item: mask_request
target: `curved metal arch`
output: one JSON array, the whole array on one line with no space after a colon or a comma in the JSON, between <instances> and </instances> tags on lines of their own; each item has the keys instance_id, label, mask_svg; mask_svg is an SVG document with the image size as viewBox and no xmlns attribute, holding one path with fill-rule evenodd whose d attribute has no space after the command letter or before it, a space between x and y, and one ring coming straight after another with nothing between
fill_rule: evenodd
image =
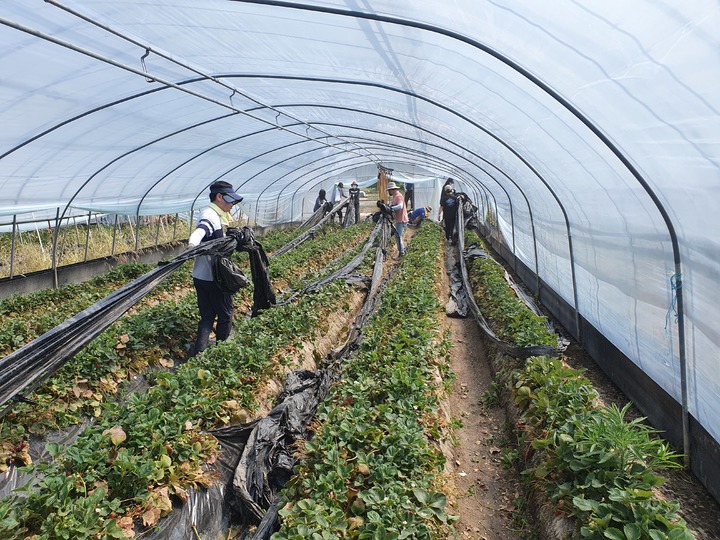
<instances>
[{"instance_id":1,"label":"curved metal arch","mask_svg":"<svg viewBox=\"0 0 720 540\"><path fill-rule=\"evenodd\" d=\"M334 168L326 169L323 174L316 175L310 179L302 183L301 187L311 184L311 187L304 192L307 193L312 189L313 189L321 183L317 179L322 176L331 176L340 172L352 170L358 166L354 165L352 166L345 166ZM451 171L445 167L435 167L440 171L452 174L456 174L456 176L471 185L473 184L473 181L467 178L463 175L457 175L457 168ZM389 160L402 162L404 160L396 159L389 159ZM298 190L293 193L293 206L294 204L294 198ZM416 160L408 163L411 164L417 164ZM303 175L297 178L302 178Z\"/></svg>"},{"instance_id":2,"label":"curved metal arch","mask_svg":"<svg viewBox=\"0 0 720 540\"><path fill-rule=\"evenodd\" d=\"M141 206L144 200L154 188L173 173L180 169L180 168L210 152L228 144L233 143L248 137L266 133L277 130L279 128L267 128L257 131L248 133L229 139L223 141L209 147L187 159L170 170L155 181L143 195L138 203L137 215L139 215ZM306 139L289 143L285 146L312 142ZM196 196L195 201L198 197L210 184L209 182ZM259 155L255 157L261 157Z\"/></svg>"},{"instance_id":3,"label":"curved metal arch","mask_svg":"<svg viewBox=\"0 0 720 540\"><path fill-rule=\"evenodd\" d=\"M262 195L267 189L290 174L294 173L300 169L326 159L336 157L331 155L329 156L325 156L304 164L296 169L287 172L267 185L258 196L258 200L256 204L256 221L259 211L259 202ZM306 175L319 170L326 170L327 166L321 166L301 174L299 178L301 178ZM349 157L334 161L333 165L353 158ZM252 176L248 181L256 176L258 174Z\"/></svg>"},{"instance_id":4,"label":"curved metal arch","mask_svg":"<svg viewBox=\"0 0 720 540\"><path fill-rule=\"evenodd\" d=\"M482 172L496 182L500 188L505 194L512 209L512 202L510 196L499 181L491 174L483 168L472 162L468 158L457 153L449 149L423 141L423 144L434 146L446 152L454 154L470 163L475 167L479 168ZM485 183L478 180L478 184L484 189L479 192L487 197L492 196L495 208L495 213L498 214L497 200L492 190L485 185ZM359 128L352 126L339 126L348 128L380 133L392 137L401 138L409 140L415 139L395 134L367 128ZM536 249L536 245L534 223L532 213L532 209L528 206L528 211L530 215L531 225L533 233L533 244ZM497 166L493 166L512 183L515 183L510 176ZM478 156L475 152L465 148L459 144L453 143L469 153ZM537 269L537 257L536 260L536 276L540 275ZM518 191L523 195L522 191L518 186ZM489 200L485 205L490 206ZM468 182L471 186L473 182Z\"/></svg>"},{"instance_id":5,"label":"curved metal arch","mask_svg":"<svg viewBox=\"0 0 720 540\"><path fill-rule=\"evenodd\" d=\"M423 151L383 141L379 141L372 139L359 137L352 135L342 135L349 139L354 139L363 141L370 146L376 145L380 148L386 149L387 146L396 150L396 151L403 152L419 157L428 158L433 165L427 167L430 169L434 168L448 172L445 167L445 161L434 155ZM467 171L453 164L455 170L451 174L457 175L457 168L475 180L482 189L492 193L483 182ZM299 188L293 192L293 197L291 205L294 207L295 196L299 190ZM474 182L468 180L468 184L472 186ZM442 166L436 165L438 161ZM471 165L477 167L476 163ZM489 173L483 170L485 174ZM307 185L304 182L302 186Z\"/></svg>"},{"instance_id":6,"label":"curved metal arch","mask_svg":"<svg viewBox=\"0 0 720 540\"><path fill-rule=\"evenodd\" d=\"M256 217L259 211L259 205L260 199L262 195L266 190L279 181L283 179L287 176L306 166L317 162L327 157L332 157L330 156L324 156L313 161L306 163L295 169L288 172L271 182L267 185L265 187L258 196L258 199L256 203ZM245 183L251 180L260 174L279 164L280 163L276 163L257 173L248 179ZM281 190L276 201L276 211L279 203L279 197L283 190ZM283 161L283 162L294 158L292 156ZM323 125L328 125L327 123L323 123ZM487 172L483 171L485 174L489 174ZM472 164L476 167L478 165Z\"/></svg>"},{"instance_id":7,"label":"curved metal arch","mask_svg":"<svg viewBox=\"0 0 720 540\"><path fill-rule=\"evenodd\" d=\"M370 139L362 138L355 136L346 135L346 137L362 140L370 143L370 146L377 145L382 148L388 147L393 148L406 153L423 157L430 158L432 162L439 161L438 156L423 151L402 146L387 142L381 142ZM496 198L493 192L484 182L474 175L470 175L475 181L469 181L465 179L469 187L476 191L476 195L482 196L491 197L495 203L496 213L497 211L497 203ZM492 177L489 173L480 168L485 174ZM461 168L459 169L468 174L470 173ZM429 165L427 168L432 169ZM443 172L451 172L447 170Z\"/></svg>"},{"instance_id":8,"label":"curved metal arch","mask_svg":"<svg viewBox=\"0 0 720 540\"><path fill-rule=\"evenodd\" d=\"M314 140L304 139L303 140L285 144L260 153L253 156L232 167L210 181L195 197L191 206L191 214L195 205L195 204L203 191L213 183L217 181L246 164L254 160L267 155L273 152L294 146L298 144L303 144L311 142L315 142ZM299 153L290 157L295 158L305 154L325 148L326 147L318 147ZM285 161L290 158L286 158L263 170L263 172L276 165ZM247 180L235 187L236 190L247 184ZM261 173L256 173L252 178Z\"/></svg>"},{"instance_id":9,"label":"curved metal arch","mask_svg":"<svg viewBox=\"0 0 720 540\"><path fill-rule=\"evenodd\" d=\"M491 132L478 124L474 122L470 121L470 123L499 142L508 149L526 165L537 176L550 192L553 196L561 209L565 218L566 226L569 236L569 221L566 213L560 201L548 184L537 171L532 168L522 156L513 149L507 143ZM446 106L429 99L410 92L385 85L381 85L365 83L353 83L356 84L361 84L369 86L374 86L394 91L400 92L425 101L454 114L467 121L469 121L469 119ZM350 84L346 81L340 81L325 79L302 78L292 77L293 79L308 80L313 80L325 82L341 82L345 84ZM255 110L267 108L266 106L262 106L258 107L253 107L243 111L232 108L237 113L243 113L247 114ZM189 82L194 82L203 79L203 76L189 81L185 81L173 86L180 86ZM492 166L496 168L495 165L476 154L475 155L480 159ZM515 182L508 177L516 186L521 194L527 199L524 195L524 193ZM74 198L74 196L68 203L66 207L63 211L63 216L64 216L70 204ZM535 242L534 245L535 251L536 269L537 271L537 247ZM571 237L569 237L571 260L573 260L572 251ZM515 248L514 233L514 226L513 229L513 252ZM244 75L241 77L258 77L253 75ZM347 108L347 110L362 112L357 109L353 109ZM260 121L262 120L250 115L250 117ZM278 76L272 78L288 78L286 77ZM577 300L576 298L575 306L577 312ZM572 266L571 270L574 274L574 266ZM291 130L291 134L297 134ZM148 192L142 197L144 198L149 192ZM83 184L82 188L87 184ZM165 89L169 89L169 87L164 88ZM417 128L419 126L412 126ZM536 275L538 274L536 270Z\"/></svg>"},{"instance_id":10,"label":"curved metal arch","mask_svg":"<svg viewBox=\"0 0 720 540\"><path fill-rule=\"evenodd\" d=\"M463 146L437 134L406 121L395 118L391 116L352 108L327 105L312 105L305 105L305 106L346 110L363 114L369 114L387 119L396 122L403 123L430 134L464 150L495 169L508 179L518 190L525 200L531 220L531 225L533 233L533 245L535 253L535 272L539 279L537 251L537 247L535 239L535 230L531 207L524 192L516 182L506 173L496 165L475 152L468 149ZM500 182L492 175L477 164L473 164L481 169L486 174L492 178L505 193L511 208L511 219L513 223L513 253L515 249L514 228L514 220L512 206L512 199ZM422 141L424 144L428 144L452 153L465 160L469 161L467 158L433 143ZM234 167L222 175L213 180L214 181L245 164L254 158L251 158ZM309 122L310 126L318 124L338 126L338 124L327 123ZM414 139L388 133L383 133L386 135L404 138L408 140L414 140ZM286 105L275 105L273 109L298 105ZM248 109L253 110L263 109L263 107ZM496 204L496 214L497 212L497 201Z\"/></svg>"},{"instance_id":11,"label":"curved metal arch","mask_svg":"<svg viewBox=\"0 0 720 540\"><path fill-rule=\"evenodd\" d=\"M453 165L453 171L451 171L445 166L445 162L441 160L436 156L419 150L403 147L389 143L381 143L368 139L361 139L359 140L372 141L367 146L371 148L376 148L378 155L382 155L379 151L388 149L388 147L396 152L404 153L417 158L410 163L418 163L431 170L438 170L449 174L466 182L470 188L476 191L476 195L485 196L492 196L497 213L497 202L495 196L485 183L473 175L470 175L471 180L457 173L457 166ZM297 189L293 194L292 206L294 206L294 197ZM470 174L461 169L464 174ZM421 160L417 160L418 156ZM396 157L395 160L400 161Z\"/></svg>"},{"instance_id":12,"label":"curved metal arch","mask_svg":"<svg viewBox=\"0 0 720 540\"><path fill-rule=\"evenodd\" d=\"M650 197L665 222L671 241L675 268L679 358L681 375L683 440L685 459L685 465L689 466L688 457L690 453L689 440L688 397L685 341L684 306L682 288L682 263L678 238L672 219L656 193L630 160L595 124L556 90L516 62L489 46L465 35L425 23L383 15L316 5L300 4L279 0L230 0L237 2L267 5L366 19L406 27L411 27L445 36L467 44L482 51L510 68L532 83L561 105L574 116L606 146L632 175ZM582 343L578 321L578 340ZM572 264L573 280L575 280L574 264ZM578 317L576 297L576 318Z\"/></svg>"},{"instance_id":13,"label":"curved metal arch","mask_svg":"<svg viewBox=\"0 0 720 540\"><path fill-rule=\"evenodd\" d=\"M193 156L177 166L159 178L143 196L138 204L138 213L143 200L149 194L150 190L167 178L171 174L192 161L202 156L208 152L230 143L235 142L244 138L273 131L280 128L267 128L267 129L256 131L221 142ZM203 192L214 182L251 161L269 154L275 151L300 144L315 142L314 140L306 139L286 144L255 155L234 166L206 184L195 196L191 205L190 214L190 228L192 228L193 214L196 202ZM318 150L322 148L317 148L313 150ZM137 248L137 238L136 240L136 250Z\"/></svg>"},{"instance_id":14,"label":"curved metal arch","mask_svg":"<svg viewBox=\"0 0 720 540\"><path fill-rule=\"evenodd\" d=\"M90 115L126 102L141 98L156 92L169 90L168 86L167 87L156 88L143 92L122 98L94 108L60 122L33 136L26 139L17 145L0 155L0 160L33 142L59 129L64 126L79 120Z\"/></svg>"},{"instance_id":15,"label":"curved metal arch","mask_svg":"<svg viewBox=\"0 0 720 540\"><path fill-rule=\"evenodd\" d=\"M63 209L62 213L58 213L55 230L53 236L53 264L55 287L58 285L57 279L57 268L55 254L59 232L59 224L65 216L72 203L80 193L98 174L118 161L131 154L158 142L164 140L180 133L194 129L199 126L232 116L233 114L226 115L201 122L197 124L183 128L172 133L170 133L124 153L111 160L85 180L70 198ZM136 240L136 250L137 248L137 238Z\"/></svg>"},{"instance_id":16,"label":"curved metal arch","mask_svg":"<svg viewBox=\"0 0 720 540\"><path fill-rule=\"evenodd\" d=\"M444 137L434 134L426 129L413 126L437 137L475 156L482 161L488 164L498 171L517 187L519 193L524 197L524 193L511 177L501 169L475 152L464 147ZM500 182L491 174L480 166L471 162L464 156L434 143L422 141L424 144L436 147L453 154L473 164L473 166L480 168L484 173L492 178L505 193L512 208L512 200L507 192ZM273 151L291 146L298 143L290 143L279 147L275 148L247 159L215 178L207 184L209 186L212 182L216 181L258 157L265 155ZM159 180L153 184L151 188L157 185L165 178L181 166L206 153L206 150L197 154L165 175ZM413 125L405 121L394 118L390 116L351 109L349 109L362 114L372 114L380 116L393 121L404 123L408 125ZM345 125L329 123L323 123L323 125L360 129L366 131L375 131ZM403 138L409 140L414 140L414 139L386 132L376 132L389 136ZM231 142L249 135L246 134L240 137L232 139L214 146L213 149L219 147L227 142ZM531 219L531 225L533 229L533 238L534 236L534 224L532 221L532 210L529 206L529 203L525 197ZM193 202L192 209L200 195L207 187L206 185L196 196ZM250 135L260 134L271 130L271 129L254 132ZM304 140L298 142L312 142L309 140ZM537 274L537 256L536 258L536 276ZM252 108L254 111L263 107ZM278 107L282 107L285 105L279 105ZM323 106L329 108L332 106Z\"/></svg>"},{"instance_id":17,"label":"curved metal arch","mask_svg":"<svg viewBox=\"0 0 720 540\"><path fill-rule=\"evenodd\" d=\"M315 182L316 183L312 185L315 186L320 182L316 182L319 177L328 175L328 170L332 176L332 174L337 174L337 171L342 171L351 170L357 167L360 164L353 164L349 166L344 166L329 168L318 168L324 171L323 172L314 176L302 184L305 185ZM388 154L389 161L404 162L404 159L397 159L397 157L391 154ZM297 177L300 178L318 170L317 168L312 171L309 171ZM473 182L459 175L457 176L470 184ZM357 156L352 156L339 161L346 161L349 159L357 159ZM408 164L416 164L416 161L407 161ZM457 168L453 168L453 174L457 172Z\"/></svg>"},{"instance_id":18,"label":"curved metal arch","mask_svg":"<svg viewBox=\"0 0 720 540\"><path fill-rule=\"evenodd\" d=\"M259 205L260 199L265 191L275 184L289 175L292 174L302 168L313 164L328 158L336 157L333 155L326 155L328 156L323 156L317 159L304 164L297 168L287 172L271 182L267 184L257 197L255 216L257 216L259 212ZM298 156L292 156L274 164L255 174L246 180L241 186L280 163L293 159ZM276 210L279 203L279 194L276 200Z\"/></svg>"},{"instance_id":19,"label":"curved metal arch","mask_svg":"<svg viewBox=\"0 0 720 540\"><path fill-rule=\"evenodd\" d=\"M450 167L450 163L435 155L423 151L402 146L390 143L352 137L356 140L363 140L366 146L387 152L394 151L400 156L409 158L414 157L417 163L430 170L436 170L451 174L459 177L461 172L473 178L476 177L464 169L454 164Z\"/></svg>"},{"instance_id":20,"label":"curved metal arch","mask_svg":"<svg viewBox=\"0 0 720 540\"><path fill-rule=\"evenodd\" d=\"M497 171L513 184L525 201L528 210L533 239L533 244L535 263L536 289L539 293L539 267L534 219L531 205L522 188L502 169L475 152L458 143L452 141L441 135L436 134L426 129L406 121L382 114L369 111L365 111L361 113L382 118L411 126L416 129L430 134L474 156ZM513 253L515 256L515 222L512 198L503 185L493 175L477 164L473 164L494 180L505 193L510 207L512 226L512 235ZM404 136L372 129L340 125L343 127L360 130L364 132L377 133L392 137L415 141L416 139ZM436 147L453 154L469 162L468 158L448 149L426 141L420 141L424 144ZM328 105L319 107L335 109L348 110L345 107ZM495 211L497 216L497 202L495 203ZM574 294L576 295L576 286L574 282ZM286 105L275 105L280 108ZM356 112L355 108L349 110ZM326 121L321 124L328 124ZM336 126L338 124L329 124ZM577 303L575 306L577 311Z\"/></svg>"},{"instance_id":21,"label":"curved metal arch","mask_svg":"<svg viewBox=\"0 0 720 540\"><path fill-rule=\"evenodd\" d=\"M262 118L254 117L230 104L225 103L216 99L188 89L184 89L180 84L163 78L120 62L112 58L97 53L51 35L28 27L24 25L0 17L0 24L28 34L65 48L120 69L142 77L147 81L161 84L168 88L176 89L203 100L248 116L259 122L274 125L270 121ZM312 139L308 134L293 132L296 136ZM204 75L200 78L216 81L216 76ZM348 152L358 153L354 149ZM327 143L331 148L333 144Z\"/></svg>"},{"instance_id":22,"label":"curved metal arch","mask_svg":"<svg viewBox=\"0 0 720 540\"><path fill-rule=\"evenodd\" d=\"M512 198L500 181L492 174L479 165L471 161L466 157L454 151L426 141L421 141L426 145L433 146L443 151L453 154L480 169L486 175L495 182L504 193L508 201L510 207L511 219L513 231L513 254L515 251L515 245L514 232L515 222ZM533 244L535 248L536 260L536 275L538 275L537 256L534 220L532 209L528 200L523 191L505 171L493 164L492 167L510 181L516 187L518 191L525 200L530 218L531 229L533 234ZM410 140L414 139L400 135L371 129L361 129L365 132L378 133L392 137ZM486 160L473 151L466 148L456 143L455 145L474 156L486 162ZM495 202L495 212L498 212L496 199L493 194L493 199ZM493 191L486 187L491 194ZM438 135L438 138L444 139L445 138ZM343 126L345 127L352 128L351 126Z\"/></svg>"},{"instance_id":23,"label":"curved metal arch","mask_svg":"<svg viewBox=\"0 0 720 540\"><path fill-rule=\"evenodd\" d=\"M148 43L144 43L133 37L76 10L64 5L56 0L46 0L46 2L64 11L122 39L144 50L145 54L142 58L152 53L174 64L190 71L204 78L233 91L229 98L231 107L234 108L232 101L233 95L238 94L263 108L268 108L281 115L281 112L275 110L272 106L262 102L233 86L227 84L223 81L212 75L199 70L195 67L179 60L175 57L153 47ZM300 119L294 117L285 113L295 123L305 125L308 130L311 126ZM324 136L317 139L322 139L333 138L330 134L322 132ZM306 129L306 138L310 138ZM256 120L263 121L265 120L256 118Z\"/></svg>"},{"instance_id":24,"label":"curved metal arch","mask_svg":"<svg viewBox=\"0 0 720 540\"><path fill-rule=\"evenodd\" d=\"M205 154L208 150L214 149L225 144L247 136L252 135L263 133L270 131L275 128L266 130L262 130L241 136L218 144L197 154L180 165L178 166L155 182L143 197L144 198L154 186L158 185L160 182L170 174L185 164L200 156ZM307 142L313 142L309 139L304 139L295 143L290 143L286 145L272 149L266 152L253 156L228 170L221 175L217 177L206 185L209 185L213 182L221 178L245 164L252 160L272 152L273 151L291 146L295 144ZM488 161L480 156L456 143L453 143L446 138L440 137L454 145L458 146L468 152L474 155L483 161L487 162ZM454 154L463 159L469 161L466 157L462 156L451 150L445 149L440 146L433 143L424 143L437 147ZM483 172L495 180L502 189L505 190L500 183L486 171L473 162L473 166L479 167ZM194 207L195 203L201 194L207 186L206 186L201 190L199 191L195 198L191 210L191 214ZM514 183L514 182L507 174L503 172L496 166L488 162L489 164L506 176L510 181ZM393 118L389 116L385 116L385 118L395 121L404 122ZM507 197L511 205L512 203L509 194L506 193ZM327 125L338 126L337 124L324 123L323 125ZM255 108L250 109L252 110L256 110L264 108L262 107ZM385 133L386 135L400 137L389 133ZM414 140L406 137L401 137L410 140ZM519 192L522 193L522 190L518 187ZM432 133L427 130L423 130L429 133ZM248 182L244 182L241 186ZM342 126L345 127L351 127L349 126ZM355 111L358 112L363 112L361 111ZM530 213L532 211L529 209Z\"/></svg>"}]
</instances>

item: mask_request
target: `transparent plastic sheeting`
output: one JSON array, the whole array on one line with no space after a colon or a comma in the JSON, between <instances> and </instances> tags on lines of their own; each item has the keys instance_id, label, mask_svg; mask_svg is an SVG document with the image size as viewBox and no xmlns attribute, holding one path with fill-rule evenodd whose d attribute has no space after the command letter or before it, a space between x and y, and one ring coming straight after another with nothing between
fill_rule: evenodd
<instances>
[{"instance_id":1,"label":"transparent plastic sheeting","mask_svg":"<svg viewBox=\"0 0 720 540\"><path fill-rule=\"evenodd\" d=\"M215 0L3 0L0 4L0 194L0 216L37 212L66 214L77 210L138 215L185 212L207 204L207 186L217 178L232 182L245 196L242 213L259 226L308 218L318 190L361 167L392 164L396 175L420 165L437 178L456 177L485 217L496 218L502 243L675 399L681 401L679 327L675 325L673 275L681 271L689 411L716 439L720 441L720 340L717 284L720 280L719 147L720 75L720 4L713 0L560 1L458 0L452 3L400 0L278 2Z\"/></svg>"}]
</instances>

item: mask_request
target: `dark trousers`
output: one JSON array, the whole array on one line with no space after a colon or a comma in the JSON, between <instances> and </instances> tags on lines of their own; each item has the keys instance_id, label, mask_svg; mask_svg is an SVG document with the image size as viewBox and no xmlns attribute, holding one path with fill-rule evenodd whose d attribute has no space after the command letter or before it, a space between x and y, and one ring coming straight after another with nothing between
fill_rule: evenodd
<instances>
[{"instance_id":1,"label":"dark trousers","mask_svg":"<svg viewBox=\"0 0 720 540\"><path fill-rule=\"evenodd\" d=\"M446 240L453 242L454 240L455 231L457 219L457 209L446 209L443 216L445 232Z\"/></svg>"},{"instance_id":2,"label":"dark trousers","mask_svg":"<svg viewBox=\"0 0 720 540\"><path fill-rule=\"evenodd\" d=\"M234 309L231 296L222 292L213 281L207 281L194 278L193 282L197 293L197 300L200 318L195 346L195 354L207 349L209 337L212 332L216 318L215 332L217 341L227 340L232 329L232 318Z\"/></svg>"}]
</instances>

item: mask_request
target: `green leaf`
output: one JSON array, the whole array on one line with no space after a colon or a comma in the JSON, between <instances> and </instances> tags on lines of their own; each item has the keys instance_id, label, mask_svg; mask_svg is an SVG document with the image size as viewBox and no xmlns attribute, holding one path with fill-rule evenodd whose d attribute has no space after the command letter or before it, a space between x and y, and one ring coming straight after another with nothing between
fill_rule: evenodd
<instances>
[{"instance_id":1,"label":"green leaf","mask_svg":"<svg viewBox=\"0 0 720 540\"><path fill-rule=\"evenodd\" d=\"M429 493L426 491L418 488L414 488L413 492L417 500L422 504L427 504L429 497Z\"/></svg>"},{"instance_id":2,"label":"green leaf","mask_svg":"<svg viewBox=\"0 0 720 540\"><path fill-rule=\"evenodd\" d=\"M668 535L669 540L682 540L680 539L688 540L693 538L692 534L688 530L683 527L678 527L671 530Z\"/></svg>"},{"instance_id":3,"label":"green leaf","mask_svg":"<svg viewBox=\"0 0 720 540\"><path fill-rule=\"evenodd\" d=\"M434 516L434 512L429 508L422 508L418 509L418 515L424 519L430 519Z\"/></svg>"},{"instance_id":4,"label":"green leaf","mask_svg":"<svg viewBox=\"0 0 720 540\"><path fill-rule=\"evenodd\" d=\"M434 493L430 500L430 505L431 507L443 510L445 509L447 502L446 496L442 493Z\"/></svg>"},{"instance_id":5,"label":"green leaf","mask_svg":"<svg viewBox=\"0 0 720 540\"><path fill-rule=\"evenodd\" d=\"M638 540L641 536L641 529L637 524L633 523L627 523L623 528L624 533L627 539L628 540Z\"/></svg>"},{"instance_id":6,"label":"green leaf","mask_svg":"<svg viewBox=\"0 0 720 540\"><path fill-rule=\"evenodd\" d=\"M580 510L584 512L592 512L598 509L598 501L588 500L582 497L573 497L573 505Z\"/></svg>"},{"instance_id":7,"label":"green leaf","mask_svg":"<svg viewBox=\"0 0 720 540\"><path fill-rule=\"evenodd\" d=\"M626 540L625 536L622 531L616 528L610 527L604 532L604 536L612 540Z\"/></svg>"}]
</instances>

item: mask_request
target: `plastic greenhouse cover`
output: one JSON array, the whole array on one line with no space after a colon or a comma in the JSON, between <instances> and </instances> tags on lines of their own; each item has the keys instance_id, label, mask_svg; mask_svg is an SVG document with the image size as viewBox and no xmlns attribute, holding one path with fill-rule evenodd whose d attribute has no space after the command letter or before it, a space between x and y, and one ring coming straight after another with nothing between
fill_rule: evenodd
<instances>
[{"instance_id":1,"label":"plastic greenhouse cover","mask_svg":"<svg viewBox=\"0 0 720 540\"><path fill-rule=\"evenodd\" d=\"M687 399L689 413L720 441L720 378L715 364L720 352L720 306L715 293L720 276L719 154L720 66L720 4L711 0L562 1L458 0L450 4L430 1L370 0L358 5L341 1L207 0L4 0L0 5L0 93L0 215L86 211L137 215L184 212L205 204L208 184L217 179L228 180L243 193L242 213L259 226L305 219L311 215L311 202L324 182L369 165L404 171L421 165L434 176L458 178L483 214L500 222L499 242L677 401ZM693 370L683 389L681 371L685 364Z\"/></svg>"}]
</instances>

